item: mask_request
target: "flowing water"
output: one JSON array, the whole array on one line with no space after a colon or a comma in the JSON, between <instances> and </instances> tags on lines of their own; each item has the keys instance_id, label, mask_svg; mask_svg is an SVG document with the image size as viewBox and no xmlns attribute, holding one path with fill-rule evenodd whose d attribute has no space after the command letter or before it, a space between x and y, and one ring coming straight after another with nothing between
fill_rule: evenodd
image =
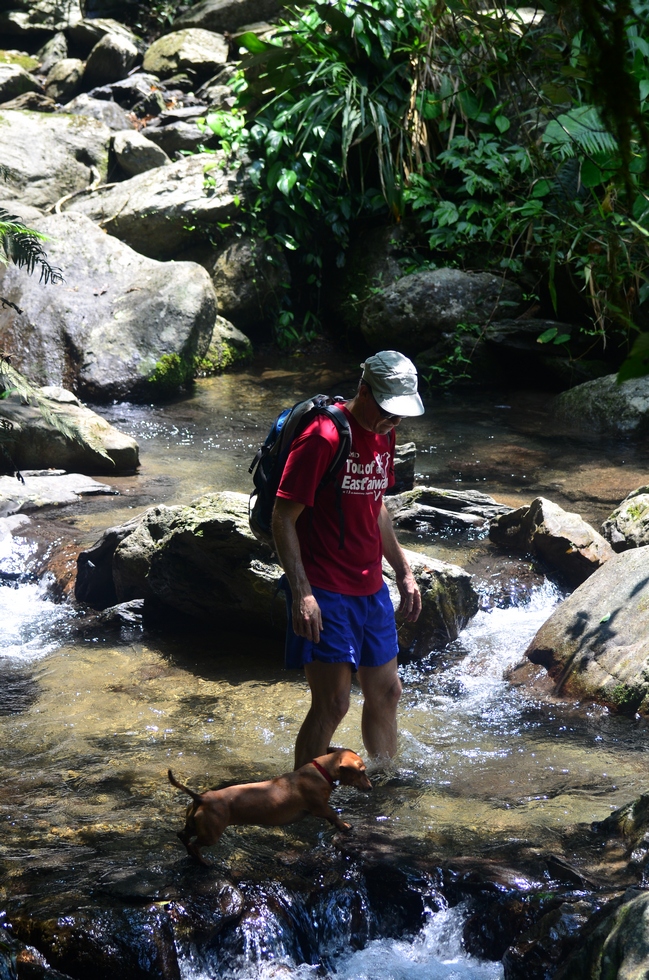
<instances>
[{"instance_id":1,"label":"flowing water","mask_svg":"<svg viewBox=\"0 0 649 980\"><path fill-rule=\"evenodd\" d=\"M181 827L185 806L166 781L167 768L194 787L266 778L291 768L294 740L309 703L303 676L283 671L281 649L257 639L215 629L189 635L134 627L108 628L83 620L70 604L54 602L45 581L0 585L0 764L4 783L0 804L0 909L27 908L49 916L112 901L124 869L147 870L153 890L188 864L172 831ZM502 679L565 592L519 558L500 555L481 534L436 536L413 532L406 543L474 570L483 595L483 609L453 645L403 669L399 754L390 766L372 770L375 791L365 797L340 789L334 802L361 832L411 841L413 848L443 856L486 854L498 843L528 840L551 848L554 837L568 824L598 820L646 789L647 730L644 721L613 716L600 707L536 701ZM323 357L321 363L287 358L200 383L192 395L162 407L115 405L102 413L141 443L142 469L136 476L109 479L121 496L91 499L55 514L81 548L94 542L105 527L118 524L154 503L183 503L210 489L248 490L248 463L278 409L317 389L351 395L357 374L356 363ZM578 441L551 425L542 393L464 392L427 398L427 415L404 425L398 441L417 441L417 481L435 486L480 489L515 507L542 493L598 524L631 489L647 482L647 451L633 445ZM251 929L249 945L219 967L221 976L304 979L312 977L485 980L501 976L501 965L470 960L461 950L462 910L435 907L420 935L406 939L373 939L353 953L333 933L321 943L322 961L302 963L296 951L280 942L272 916L261 916ZM336 852L330 827L308 820L288 828L229 830L212 854L216 867L239 880L268 881L307 851ZM336 740L360 748L360 699L357 692ZM188 946L183 961L184 980L207 980L213 968ZM16 567L15 554L0 554L0 571Z\"/></svg>"}]
</instances>

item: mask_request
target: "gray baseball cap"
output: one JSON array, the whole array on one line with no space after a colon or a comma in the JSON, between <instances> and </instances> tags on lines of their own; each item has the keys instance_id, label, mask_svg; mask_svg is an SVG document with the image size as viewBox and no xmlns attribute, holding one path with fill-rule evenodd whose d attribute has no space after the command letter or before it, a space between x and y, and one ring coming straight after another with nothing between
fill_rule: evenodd
<instances>
[{"instance_id":1,"label":"gray baseball cap","mask_svg":"<svg viewBox=\"0 0 649 980\"><path fill-rule=\"evenodd\" d=\"M371 389L373 395L380 407L389 413L401 417L418 416L423 414L425 410L417 389L418 377L416 368L412 361L399 352L390 350L380 352L368 358L361 366L363 370L362 379Z\"/></svg>"}]
</instances>

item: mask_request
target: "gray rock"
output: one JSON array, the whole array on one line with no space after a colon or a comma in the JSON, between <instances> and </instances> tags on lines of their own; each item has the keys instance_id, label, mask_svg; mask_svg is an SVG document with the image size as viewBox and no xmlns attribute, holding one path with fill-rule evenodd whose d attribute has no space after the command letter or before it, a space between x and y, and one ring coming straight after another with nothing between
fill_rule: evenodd
<instances>
[{"instance_id":1,"label":"gray rock","mask_svg":"<svg viewBox=\"0 0 649 980\"><path fill-rule=\"evenodd\" d=\"M145 130L147 138L152 141L165 152L168 157L172 158L180 151L194 152L200 145L207 143L212 135L211 130L203 131L197 124L197 120L205 115L207 111L207 106L192 106L182 109L164 111L147 125Z\"/></svg>"},{"instance_id":2,"label":"gray rock","mask_svg":"<svg viewBox=\"0 0 649 980\"><path fill-rule=\"evenodd\" d=\"M40 209L32 207L28 205L23 204L19 207L20 213L18 217L29 226L33 221L36 221L43 217L43 213ZM3 199L0 199L0 206L12 214L16 211L16 202Z\"/></svg>"},{"instance_id":3,"label":"gray rock","mask_svg":"<svg viewBox=\"0 0 649 980\"><path fill-rule=\"evenodd\" d=\"M46 387L39 389L43 399L38 405L28 404L17 394L10 395L0 400L0 420L7 420L12 428L0 430L0 440L17 469L55 468L84 473L96 473L113 474L134 471L139 464L139 451L136 441L113 427L104 419L82 404L73 393L59 387ZM58 427L52 422L54 417L62 424Z\"/></svg>"},{"instance_id":4,"label":"gray rock","mask_svg":"<svg viewBox=\"0 0 649 980\"><path fill-rule=\"evenodd\" d=\"M264 242L242 236L214 258L210 269L221 313L238 327L244 331L267 320L271 309L278 306L290 280L290 274L283 251Z\"/></svg>"},{"instance_id":5,"label":"gray rock","mask_svg":"<svg viewBox=\"0 0 649 980\"><path fill-rule=\"evenodd\" d=\"M511 512L512 508L499 504L491 497L478 491L461 491L447 490L431 487L417 486L412 489L393 495L386 496L385 503L396 527L425 528L432 531L485 527L489 521L501 515Z\"/></svg>"},{"instance_id":6,"label":"gray rock","mask_svg":"<svg viewBox=\"0 0 649 980\"><path fill-rule=\"evenodd\" d=\"M3 197L40 208L47 208L64 196L87 187L94 178L106 179L110 130L101 122L72 115L31 113L3 109L0 113L0 130L2 134L3 163L15 173L15 179L3 186Z\"/></svg>"},{"instance_id":7,"label":"gray rock","mask_svg":"<svg viewBox=\"0 0 649 980\"><path fill-rule=\"evenodd\" d=\"M23 475L23 482L11 476L0 476L0 517L7 517L14 514L32 512L43 508L76 503L84 496L112 494L117 492L110 486L99 483L87 476L73 473L42 476Z\"/></svg>"},{"instance_id":8,"label":"gray rock","mask_svg":"<svg viewBox=\"0 0 649 980\"><path fill-rule=\"evenodd\" d=\"M197 375L203 377L218 374L233 366L249 360L253 354L253 349L249 338L223 317L218 315L216 319L209 348L199 365L197 371Z\"/></svg>"},{"instance_id":9,"label":"gray rock","mask_svg":"<svg viewBox=\"0 0 649 980\"><path fill-rule=\"evenodd\" d=\"M466 273L456 269L440 269L407 275L369 299L364 308L361 324L361 331L368 345L374 349L397 346L406 353L415 354L428 348L444 333L453 331L460 323L482 325L493 319L513 314L518 308L522 299L522 291L516 284L490 273Z\"/></svg>"},{"instance_id":10,"label":"gray rock","mask_svg":"<svg viewBox=\"0 0 649 980\"><path fill-rule=\"evenodd\" d=\"M63 32L59 32L49 39L37 53L36 57L39 59L39 72L46 76L54 65L68 56L68 46L66 37Z\"/></svg>"},{"instance_id":11,"label":"gray rock","mask_svg":"<svg viewBox=\"0 0 649 980\"><path fill-rule=\"evenodd\" d=\"M133 126L132 121L124 110L116 103L92 98L89 94L82 93L65 105L60 111L88 118L93 118L102 122L112 131L122 131Z\"/></svg>"},{"instance_id":12,"label":"gray rock","mask_svg":"<svg viewBox=\"0 0 649 980\"><path fill-rule=\"evenodd\" d=\"M649 486L643 486L630 493L620 505L602 525L602 534L611 544L614 550L619 553L630 548L643 547L649 545Z\"/></svg>"},{"instance_id":13,"label":"gray rock","mask_svg":"<svg viewBox=\"0 0 649 980\"><path fill-rule=\"evenodd\" d=\"M531 663L540 665L549 673L556 694L596 700L623 711L649 713L649 547L630 550L612 557L559 606L537 633L525 654Z\"/></svg>"},{"instance_id":14,"label":"gray rock","mask_svg":"<svg viewBox=\"0 0 649 980\"><path fill-rule=\"evenodd\" d=\"M92 49L88 57L84 74L84 86L89 87L103 85L123 80L134 66L139 56L139 52L133 41L123 35L110 33L103 36Z\"/></svg>"},{"instance_id":15,"label":"gray rock","mask_svg":"<svg viewBox=\"0 0 649 980\"><path fill-rule=\"evenodd\" d=\"M441 561L425 553L415 552L403 549L421 592L422 610L416 624L397 618L398 624L399 660L404 661L418 659L454 640L478 611L479 599L473 587L470 574L458 566ZM395 610L397 610L401 600L396 584L394 572L384 559L383 574L388 585Z\"/></svg>"},{"instance_id":16,"label":"gray rock","mask_svg":"<svg viewBox=\"0 0 649 980\"><path fill-rule=\"evenodd\" d=\"M16 64L4 64L0 63L0 103L5 103L28 92L34 92L41 91L41 86L37 80L28 72L23 68Z\"/></svg>"},{"instance_id":17,"label":"gray rock","mask_svg":"<svg viewBox=\"0 0 649 980\"><path fill-rule=\"evenodd\" d=\"M567 422L578 431L608 433L624 436L641 437L649 433L649 377L629 380L617 385L616 375L609 375L578 386L558 396L553 406L557 418Z\"/></svg>"},{"instance_id":18,"label":"gray rock","mask_svg":"<svg viewBox=\"0 0 649 980\"><path fill-rule=\"evenodd\" d=\"M116 35L128 40L132 44L137 46L139 39L135 34L122 24L112 18L83 18L72 25L66 32L71 42L75 47L79 48L87 55L102 38L108 35Z\"/></svg>"},{"instance_id":19,"label":"gray rock","mask_svg":"<svg viewBox=\"0 0 649 980\"><path fill-rule=\"evenodd\" d=\"M65 31L82 19L81 5L79 0L23 0L16 0L12 4L13 9L7 9L8 4L4 4L0 14L0 34L38 37L44 33L52 33Z\"/></svg>"},{"instance_id":20,"label":"gray rock","mask_svg":"<svg viewBox=\"0 0 649 980\"><path fill-rule=\"evenodd\" d=\"M588 931L573 953L565 958L554 975L556 980L575 980L580 977L586 980L606 980L610 977L619 980L637 980L649 976L649 894L636 890L629 890L622 902L616 901L605 909L609 914L599 914L593 929Z\"/></svg>"},{"instance_id":21,"label":"gray rock","mask_svg":"<svg viewBox=\"0 0 649 980\"><path fill-rule=\"evenodd\" d=\"M184 507L157 506L120 528L109 529L95 546L79 555L75 594L79 600L101 607L139 598L149 599L221 628L231 627L266 636L282 636L285 628L284 601L275 594L281 571L248 528L248 495L226 492L205 495ZM407 553L422 592L423 610L417 624L402 624L399 641L406 656L419 656L457 636L479 605L466 571L421 554ZM388 572L387 579L394 601L398 604L396 587Z\"/></svg>"},{"instance_id":22,"label":"gray rock","mask_svg":"<svg viewBox=\"0 0 649 980\"><path fill-rule=\"evenodd\" d=\"M552 502L539 496L528 506L521 507L495 519L490 527L489 536L492 541L501 546L525 553L534 553L551 567L557 570L572 585L580 584L614 555L611 545L577 514L567 512Z\"/></svg>"},{"instance_id":23,"label":"gray rock","mask_svg":"<svg viewBox=\"0 0 649 980\"><path fill-rule=\"evenodd\" d=\"M395 485L387 492L391 495L410 490L414 487L415 475L415 467L417 452L416 444L413 441L408 443L395 445L394 464Z\"/></svg>"},{"instance_id":24,"label":"gray rock","mask_svg":"<svg viewBox=\"0 0 649 980\"><path fill-rule=\"evenodd\" d=\"M257 20L272 17L279 12L281 5L280 0L201 0L174 21L173 28L176 30L189 27L202 28L220 33L226 32L233 33L237 28Z\"/></svg>"},{"instance_id":25,"label":"gray rock","mask_svg":"<svg viewBox=\"0 0 649 980\"><path fill-rule=\"evenodd\" d=\"M130 110L145 99L151 96L152 92L158 92L160 88L159 79L154 75L142 72L130 75L126 78L108 85L100 86L93 89L88 93L94 98L114 101L126 110Z\"/></svg>"},{"instance_id":26,"label":"gray rock","mask_svg":"<svg viewBox=\"0 0 649 980\"><path fill-rule=\"evenodd\" d=\"M170 162L165 152L141 132L130 130L115 133L113 141L113 148L117 162L126 175L130 177L164 165Z\"/></svg>"},{"instance_id":27,"label":"gray rock","mask_svg":"<svg viewBox=\"0 0 649 980\"><path fill-rule=\"evenodd\" d=\"M1 105L0 109L5 110L14 110L38 112L54 112L57 108L57 103L42 93L38 92L27 92Z\"/></svg>"},{"instance_id":28,"label":"gray rock","mask_svg":"<svg viewBox=\"0 0 649 980\"><path fill-rule=\"evenodd\" d=\"M218 223L232 220L238 209L237 199L244 196L236 172L219 166L226 161L223 155L216 153L198 155L141 174L110 188L76 198L69 207L85 214L111 234L145 255L162 259L172 258L195 242L204 240L208 230ZM213 186L205 189L206 176L213 180Z\"/></svg>"},{"instance_id":29,"label":"gray rock","mask_svg":"<svg viewBox=\"0 0 649 980\"><path fill-rule=\"evenodd\" d=\"M65 284L45 287L12 266L0 273L0 294L15 302L24 312L0 310L0 343L14 352L13 364L36 383L71 386L93 401L151 399L169 394L193 377L195 366L208 348L216 314L216 298L208 275L200 266L190 263L160 263L141 256L111 236L104 234L83 214L54 214L35 223L36 230L48 235L48 258L65 272Z\"/></svg>"},{"instance_id":30,"label":"gray rock","mask_svg":"<svg viewBox=\"0 0 649 980\"><path fill-rule=\"evenodd\" d=\"M232 109L236 100L236 96L232 89L228 84L218 83L208 81L197 90L196 97L206 104L209 109Z\"/></svg>"},{"instance_id":31,"label":"gray rock","mask_svg":"<svg viewBox=\"0 0 649 980\"><path fill-rule=\"evenodd\" d=\"M54 64L48 73L45 83L45 94L54 101L64 104L70 101L80 91L84 68L84 63L76 58L64 58Z\"/></svg>"},{"instance_id":32,"label":"gray rock","mask_svg":"<svg viewBox=\"0 0 649 980\"><path fill-rule=\"evenodd\" d=\"M161 37L148 48L144 56L143 67L145 71L154 73L164 79L183 71L191 70L200 79L206 79L215 74L218 68L228 61L228 44L224 37L211 31L194 28L188 28Z\"/></svg>"}]
</instances>

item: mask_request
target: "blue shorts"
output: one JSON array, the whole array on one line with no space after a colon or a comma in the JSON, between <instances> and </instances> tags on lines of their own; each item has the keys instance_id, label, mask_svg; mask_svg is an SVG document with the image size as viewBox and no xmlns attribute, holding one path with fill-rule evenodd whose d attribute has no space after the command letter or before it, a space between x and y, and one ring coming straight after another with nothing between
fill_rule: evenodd
<instances>
[{"instance_id":1,"label":"blue shorts","mask_svg":"<svg viewBox=\"0 0 649 980\"><path fill-rule=\"evenodd\" d=\"M290 668L301 668L306 663L317 661L327 663L350 663L354 672L360 667L382 666L398 655L398 643L394 611L386 583L377 593L367 596L351 596L313 587L312 591L321 609L323 625L319 643L297 636L292 629L292 598L288 582L283 575L280 585L286 596L288 621L285 654L285 667Z\"/></svg>"}]
</instances>

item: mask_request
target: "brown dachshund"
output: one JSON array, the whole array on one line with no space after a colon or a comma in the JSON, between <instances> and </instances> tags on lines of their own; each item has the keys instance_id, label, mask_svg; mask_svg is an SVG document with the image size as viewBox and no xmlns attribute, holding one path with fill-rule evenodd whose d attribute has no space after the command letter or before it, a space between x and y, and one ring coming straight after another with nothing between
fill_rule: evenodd
<instances>
[{"instance_id":1,"label":"brown dachshund","mask_svg":"<svg viewBox=\"0 0 649 980\"><path fill-rule=\"evenodd\" d=\"M309 814L326 819L341 831L349 831L350 824L343 822L329 804L330 793L337 784L353 786L366 792L372 789L363 760L349 749L337 749L317 758L296 770L267 781L230 786L198 794L177 781L169 769L168 776L171 783L191 796L193 801L188 807L185 829L177 834L190 855L207 864L200 852L201 847L215 844L229 825L250 825L279 826L294 822Z\"/></svg>"}]
</instances>

